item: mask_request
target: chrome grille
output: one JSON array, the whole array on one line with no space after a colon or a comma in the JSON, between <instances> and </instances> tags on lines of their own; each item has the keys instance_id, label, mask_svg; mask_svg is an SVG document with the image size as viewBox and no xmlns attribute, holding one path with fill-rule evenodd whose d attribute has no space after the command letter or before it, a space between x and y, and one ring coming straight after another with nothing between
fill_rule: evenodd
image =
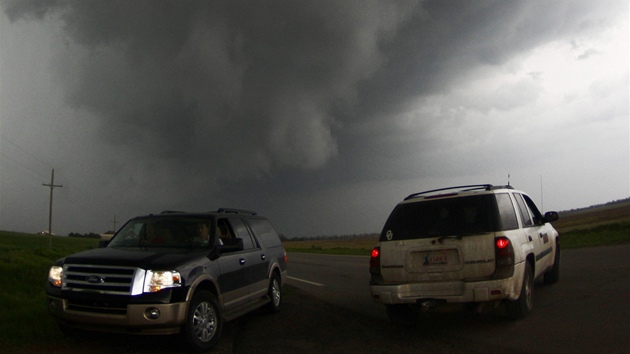
<instances>
[{"instance_id":1,"label":"chrome grille","mask_svg":"<svg viewBox=\"0 0 630 354\"><path fill-rule=\"evenodd\" d=\"M140 294L145 271L141 269L133 267L128 267L97 265L68 264L63 265L63 273L62 290L96 292L103 294L131 295Z\"/></svg>"}]
</instances>

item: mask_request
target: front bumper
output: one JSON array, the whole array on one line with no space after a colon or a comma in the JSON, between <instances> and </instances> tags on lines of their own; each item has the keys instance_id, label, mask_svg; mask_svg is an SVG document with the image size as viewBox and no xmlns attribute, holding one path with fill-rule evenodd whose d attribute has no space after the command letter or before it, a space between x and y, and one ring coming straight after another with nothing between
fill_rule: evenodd
<instances>
[{"instance_id":1,"label":"front bumper","mask_svg":"<svg viewBox=\"0 0 630 354\"><path fill-rule=\"evenodd\" d=\"M386 304L415 304L427 299L442 300L448 303L458 303L481 302L507 299L514 300L518 298L520 294L525 262L515 265L513 277L504 279L468 282L462 281L438 282L416 283L389 285L371 285L370 288L372 299L376 302Z\"/></svg>"},{"instance_id":2,"label":"front bumper","mask_svg":"<svg viewBox=\"0 0 630 354\"><path fill-rule=\"evenodd\" d=\"M180 302L168 304L127 304L125 313L100 313L70 309L66 299L47 295L48 309L59 323L67 326L99 331L144 334L169 334L178 333L181 326L185 323L189 302ZM160 315L156 318L151 318L151 313L155 314L157 310Z\"/></svg>"}]
</instances>

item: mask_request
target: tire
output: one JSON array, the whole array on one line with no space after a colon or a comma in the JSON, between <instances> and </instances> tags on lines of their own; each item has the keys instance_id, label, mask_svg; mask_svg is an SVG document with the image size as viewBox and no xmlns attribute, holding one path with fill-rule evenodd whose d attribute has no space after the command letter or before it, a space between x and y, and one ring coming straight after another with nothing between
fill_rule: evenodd
<instances>
[{"instance_id":1,"label":"tire","mask_svg":"<svg viewBox=\"0 0 630 354\"><path fill-rule=\"evenodd\" d=\"M218 343L221 334L223 322L221 311L216 296L210 292L205 290L200 290L194 294L188 310L186 322L182 329L181 334L192 351L201 352L208 351Z\"/></svg>"},{"instance_id":2,"label":"tire","mask_svg":"<svg viewBox=\"0 0 630 354\"><path fill-rule=\"evenodd\" d=\"M554 263L551 269L544 274L544 276L543 281L545 285L549 285L557 283L559 281L560 269L560 245L556 243L556 248L554 260Z\"/></svg>"},{"instance_id":3,"label":"tire","mask_svg":"<svg viewBox=\"0 0 630 354\"><path fill-rule=\"evenodd\" d=\"M412 326L417 324L420 316L418 312L414 310L411 306L402 304L386 304L386 309L389 320L395 325Z\"/></svg>"},{"instance_id":4,"label":"tire","mask_svg":"<svg viewBox=\"0 0 630 354\"><path fill-rule=\"evenodd\" d=\"M282 286L280 278L277 273L273 273L272 277L271 277L267 295L271 301L265 307L266 312L271 313L276 313L280 310L282 302Z\"/></svg>"},{"instance_id":5,"label":"tire","mask_svg":"<svg viewBox=\"0 0 630 354\"><path fill-rule=\"evenodd\" d=\"M530 264L526 262L525 270L520 294L518 300L508 300L506 303L507 316L512 320L518 320L524 318L533 311L534 279L532 269Z\"/></svg>"}]
</instances>

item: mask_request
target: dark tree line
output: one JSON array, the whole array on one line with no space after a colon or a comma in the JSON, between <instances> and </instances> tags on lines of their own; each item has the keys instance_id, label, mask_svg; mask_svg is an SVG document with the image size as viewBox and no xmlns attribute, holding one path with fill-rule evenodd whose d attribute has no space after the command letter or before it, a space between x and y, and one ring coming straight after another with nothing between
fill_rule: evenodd
<instances>
[{"instance_id":1,"label":"dark tree line","mask_svg":"<svg viewBox=\"0 0 630 354\"><path fill-rule=\"evenodd\" d=\"M101 238L101 236L99 234L93 233L79 234L81 233L71 233L67 236L71 237L86 238Z\"/></svg>"}]
</instances>

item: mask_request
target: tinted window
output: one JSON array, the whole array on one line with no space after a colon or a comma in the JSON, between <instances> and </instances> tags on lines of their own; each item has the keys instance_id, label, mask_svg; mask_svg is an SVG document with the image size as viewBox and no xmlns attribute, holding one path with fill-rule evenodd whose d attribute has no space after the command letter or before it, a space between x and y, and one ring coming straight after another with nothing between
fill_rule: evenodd
<instances>
[{"instance_id":1,"label":"tinted window","mask_svg":"<svg viewBox=\"0 0 630 354\"><path fill-rule=\"evenodd\" d=\"M231 223L234 231L237 238L243 239L244 250L256 248L249 232L249 231L241 219L230 219L230 223Z\"/></svg>"},{"instance_id":2,"label":"tinted window","mask_svg":"<svg viewBox=\"0 0 630 354\"><path fill-rule=\"evenodd\" d=\"M281 241L274 228L271 223L267 220L255 219L248 219L247 222L253 231L255 235L265 247L275 247L281 245Z\"/></svg>"},{"instance_id":3,"label":"tinted window","mask_svg":"<svg viewBox=\"0 0 630 354\"><path fill-rule=\"evenodd\" d=\"M521 218L524 227L531 226L533 225L533 222L530 216L530 214L526 205L521 195L519 194L514 194L515 199L516 199Z\"/></svg>"},{"instance_id":4,"label":"tinted window","mask_svg":"<svg viewBox=\"0 0 630 354\"><path fill-rule=\"evenodd\" d=\"M214 235L210 235L208 232L212 224L209 219L194 217L149 217L132 219L119 230L108 246L110 247L206 247L212 243ZM200 234L200 225L205 225L206 234L202 235Z\"/></svg>"},{"instance_id":5,"label":"tinted window","mask_svg":"<svg viewBox=\"0 0 630 354\"><path fill-rule=\"evenodd\" d=\"M526 195L522 195L529 208L529 209L532 214L534 219L534 223L539 224L543 224L543 217L541 213L538 209L534 202Z\"/></svg>"},{"instance_id":6,"label":"tinted window","mask_svg":"<svg viewBox=\"0 0 630 354\"><path fill-rule=\"evenodd\" d=\"M495 231L497 226L495 221L496 209L496 203L492 195L475 196L443 199L411 203L398 204L388 219L381 235L381 241L439 237L444 236L465 236Z\"/></svg>"},{"instance_id":7,"label":"tinted window","mask_svg":"<svg viewBox=\"0 0 630 354\"><path fill-rule=\"evenodd\" d=\"M502 193L500 194L496 194L496 199L499 212L501 225L501 230L509 230L518 228L518 223L516 215L510 196L506 193Z\"/></svg>"}]
</instances>

